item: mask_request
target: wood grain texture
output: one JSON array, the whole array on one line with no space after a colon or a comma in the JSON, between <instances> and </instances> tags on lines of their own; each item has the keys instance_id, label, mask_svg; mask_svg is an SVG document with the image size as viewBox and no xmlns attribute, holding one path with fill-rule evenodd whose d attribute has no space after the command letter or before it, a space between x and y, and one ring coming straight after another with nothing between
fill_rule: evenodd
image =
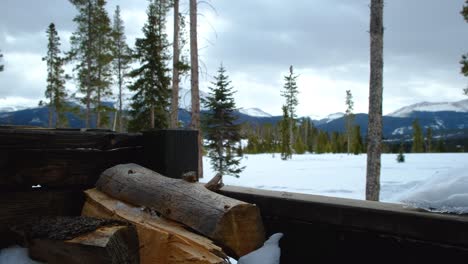
<instances>
[{"instance_id":1,"label":"wood grain texture","mask_svg":"<svg viewBox=\"0 0 468 264\"><path fill-rule=\"evenodd\" d=\"M164 216L184 224L217 242L224 247L227 252L236 257L242 256L254 250L262 245L264 241L264 232L259 209L254 205L243 202L223 196L208 190L202 185L165 177L157 173L135 164L124 164L115 166L103 172L96 185L97 189L125 202L147 207L156 210Z\"/></svg>"},{"instance_id":2,"label":"wood grain texture","mask_svg":"<svg viewBox=\"0 0 468 264\"><path fill-rule=\"evenodd\" d=\"M121 133L97 131L81 131L77 129L62 130L50 129L26 129L0 128L0 149L65 149L67 148L72 149L76 148L87 149L93 149L106 150L125 147L137 146L141 146L142 142L142 138L141 134L137 133L132 134L128 133Z\"/></svg>"},{"instance_id":3,"label":"wood grain texture","mask_svg":"<svg viewBox=\"0 0 468 264\"><path fill-rule=\"evenodd\" d=\"M81 191L71 190L73 191L52 191L34 190L36 191L18 192L11 193L5 192L0 192L0 203L1 207L0 214L0 231L6 229L12 224L17 224L26 221L32 217L43 216L62 216L79 215L82 206L84 202L84 197Z\"/></svg>"},{"instance_id":4,"label":"wood grain texture","mask_svg":"<svg viewBox=\"0 0 468 264\"><path fill-rule=\"evenodd\" d=\"M159 217L141 208L125 203L111 197L95 189L85 191L87 199L82 211L83 215L102 218L119 219L128 221L137 227L140 246L140 255L141 263L186 263L209 264L218 264L225 263L226 256L222 249L214 244L211 240L187 230L180 224L165 218Z\"/></svg>"},{"instance_id":5,"label":"wood grain texture","mask_svg":"<svg viewBox=\"0 0 468 264\"><path fill-rule=\"evenodd\" d=\"M117 164L139 160L142 154L141 146L108 150L84 149L0 149L0 190L5 191L14 191L20 189L29 189L34 185L40 185L43 187L75 187L88 188L94 185L101 172L110 167Z\"/></svg>"},{"instance_id":6,"label":"wood grain texture","mask_svg":"<svg viewBox=\"0 0 468 264\"><path fill-rule=\"evenodd\" d=\"M29 245L29 254L31 258L40 261L50 264L80 264L84 263L89 264L138 264L139 263L138 247L139 249L137 234L134 227L126 225L108 226L100 227L94 231L69 240L33 239Z\"/></svg>"}]
</instances>

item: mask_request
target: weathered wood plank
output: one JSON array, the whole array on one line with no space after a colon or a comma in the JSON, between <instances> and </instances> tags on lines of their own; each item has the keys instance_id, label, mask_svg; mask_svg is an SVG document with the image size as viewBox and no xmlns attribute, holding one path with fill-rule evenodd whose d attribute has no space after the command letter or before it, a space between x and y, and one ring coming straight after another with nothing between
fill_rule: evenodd
<instances>
[{"instance_id":1,"label":"weathered wood plank","mask_svg":"<svg viewBox=\"0 0 468 264\"><path fill-rule=\"evenodd\" d=\"M71 149L75 148L86 149L93 149L106 150L118 148L140 146L142 145L142 135L138 133L132 134L122 133L90 131L71 130L37 129L0 129L0 149Z\"/></svg>"},{"instance_id":2,"label":"weathered wood plank","mask_svg":"<svg viewBox=\"0 0 468 264\"><path fill-rule=\"evenodd\" d=\"M165 177L155 172L135 164L125 164L112 167L102 173L96 185L97 189L122 201L154 209L166 217L184 224L222 245L227 252L237 257L242 256L256 249L264 243L264 232L260 212L256 206L223 196L210 191L202 185Z\"/></svg>"},{"instance_id":3,"label":"weathered wood plank","mask_svg":"<svg viewBox=\"0 0 468 264\"><path fill-rule=\"evenodd\" d=\"M123 148L103 151L92 149L0 149L0 190L5 191L12 191L20 189L30 189L34 185L40 185L43 187L71 187L88 188L94 185L100 174L106 169L117 164L132 162L137 162L141 159L142 151L142 147L134 147L130 148Z\"/></svg>"},{"instance_id":4,"label":"weathered wood plank","mask_svg":"<svg viewBox=\"0 0 468 264\"><path fill-rule=\"evenodd\" d=\"M35 191L19 192L0 192L0 246L8 246L12 242L7 240L11 238L1 234L8 233L9 227L14 224L19 224L35 217L42 216L68 216L79 215L84 202L84 194L80 191L53 191L33 190Z\"/></svg>"},{"instance_id":5,"label":"weathered wood plank","mask_svg":"<svg viewBox=\"0 0 468 264\"><path fill-rule=\"evenodd\" d=\"M231 186L226 186L219 191L224 195L237 199L256 204L260 209L267 234L282 232L286 234L280 242L282 250L281 263L301 263L305 259L311 259L318 263L369 262L374 260L372 256L385 256L385 263L396 263L402 260L418 263L425 262L432 263L436 261L456 263L461 260L465 262L468 257L468 216L446 215L423 212L405 208L401 205L292 193L271 191Z\"/></svg>"}]
</instances>

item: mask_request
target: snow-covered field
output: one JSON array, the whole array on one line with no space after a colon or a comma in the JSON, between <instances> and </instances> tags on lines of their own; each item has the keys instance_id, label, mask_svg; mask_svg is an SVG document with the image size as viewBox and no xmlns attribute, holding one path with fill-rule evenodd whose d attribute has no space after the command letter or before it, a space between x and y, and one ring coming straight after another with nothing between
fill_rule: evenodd
<instances>
[{"instance_id":1,"label":"snow-covered field","mask_svg":"<svg viewBox=\"0 0 468 264\"><path fill-rule=\"evenodd\" d=\"M239 178L225 177L224 184L280 191L294 192L357 199L365 199L366 155L328 154L314 155L316 154L294 155L292 160L282 161L279 154L259 154L255 155L245 155L241 166L247 166ZM406 162L400 164L396 160L396 154L382 154L381 184L381 201L390 202L400 202L409 199L449 199L452 194L467 196L455 198L464 200L468 211L468 153L446 153L442 154L405 154ZM204 178L200 181L207 181L215 175L208 160L205 156L204 161Z\"/></svg>"}]
</instances>

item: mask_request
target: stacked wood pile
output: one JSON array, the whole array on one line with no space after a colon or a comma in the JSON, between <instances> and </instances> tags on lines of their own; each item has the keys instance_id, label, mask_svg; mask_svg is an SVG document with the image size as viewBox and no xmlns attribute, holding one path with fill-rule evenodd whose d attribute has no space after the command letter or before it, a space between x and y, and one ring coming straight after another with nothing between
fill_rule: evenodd
<instances>
[{"instance_id":1,"label":"stacked wood pile","mask_svg":"<svg viewBox=\"0 0 468 264\"><path fill-rule=\"evenodd\" d=\"M56 130L29 128L10 128L0 127L0 238L0 249L16 243L28 247L31 257L51 264L58 263L196 263L204 264L226 263L227 254L234 257L239 257L257 248L264 242L264 232L259 211L256 206L219 195L208 190L201 184L168 178L135 164L115 165L134 162L176 177L178 173L192 171L195 157L183 158L179 167L173 164L184 147L180 144L177 151L169 150L171 146L160 145L170 133L177 142L182 137L189 141L193 133L174 131L164 133L120 134L108 131ZM170 158L161 163L156 162L149 157L166 157L168 152ZM44 233L37 230L49 230Z\"/></svg>"},{"instance_id":2,"label":"stacked wood pile","mask_svg":"<svg viewBox=\"0 0 468 264\"><path fill-rule=\"evenodd\" d=\"M106 218L125 219L136 226L140 237L141 248L140 253L142 263L185 263L225 263L226 256L223 250L232 256L239 257L257 249L264 242L264 232L259 211L256 206L223 196L210 191L200 184L165 177L155 172L135 164L127 164L116 166L104 171L96 185L98 188L86 191L87 200L83 209L83 215ZM187 231L183 225L188 227L203 236ZM214 244L211 240L220 245L222 249Z\"/></svg>"}]
</instances>

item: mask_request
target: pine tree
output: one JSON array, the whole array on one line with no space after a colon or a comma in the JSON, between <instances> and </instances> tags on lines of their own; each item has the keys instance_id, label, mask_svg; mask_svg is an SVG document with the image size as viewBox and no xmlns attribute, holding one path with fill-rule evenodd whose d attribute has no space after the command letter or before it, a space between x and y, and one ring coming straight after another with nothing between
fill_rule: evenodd
<instances>
[{"instance_id":1,"label":"pine tree","mask_svg":"<svg viewBox=\"0 0 468 264\"><path fill-rule=\"evenodd\" d=\"M468 77L468 53L463 55L462 54L462 59L460 62L461 66L462 65L461 69L461 73L466 77ZM465 3L461 12L461 13L467 23L468 21L468 0L465 0ZM464 94L467 95L468 95L468 88L465 88L464 90Z\"/></svg>"},{"instance_id":2,"label":"pine tree","mask_svg":"<svg viewBox=\"0 0 468 264\"><path fill-rule=\"evenodd\" d=\"M315 154L321 154L325 153L329 151L329 144L328 133L323 131L319 131L317 139L316 148L315 152L317 153Z\"/></svg>"},{"instance_id":3,"label":"pine tree","mask_svg":"<svg viewBox=\"0 0 468 264\"><path fill-rule=\"evenodd\" d=\"M123 93L125 82L132 58L132 51L128 46L126 42L125 30L123 22L120 15L120 8L121 7L117 6L115 12L113 20L113 29L112 33L113 41L113 67L114 73L116 77L118 88L118 131L123 133Z\"/></svg>"},{"instance_id":4,"label":"pine tree","mask_svg":"<svg viewBox=\"0 0 468 264\"><path fill-rule=\"evenodd\" d=\"M96 75L97 71L96 66L96 42L98 31L96 25L96 0L68 0L74 5L78 12L78 15L73 20L77 25L77 29L72 35L70 41L71 45L71 49L69 53L69 60L74 60L76 64L74 69L79 86L79 92L84 95L82 102L86 105L85 116L85 125L88 129L90 126L92 101L96 88L96 83L98 79Z\"/></svg>"},{"instance_id":5,"label":"pine tree","mask_svg":"<svg viewBox=\"0 0 468 264\"><path fill-rule=\"evenodd\" d=\"M133 119L129 122L129 129L135 131L153 128L168 128L170 98L171 92L169 87L170 83L169 70L167 67L167 63L170 58L168 51L169 46L165 32L166 16L168 11L168 7L165 1L150 0L147 12L148 19L143 28L144 38L137 38L135 46L134 58L140 63L140 67L133 70L129 73L129 76L136 79L128 88L135 92L132 98L130 113Z\"/></svg>"},{"instance_id":6,"label":"pine tree","mask_svg":"<svg viewBox=\"0 0 468 264\"><path fill-rule=\"evenodd\" d=\"M112 95L111 85L112 83L112 73L113 51L113 40L111 22L107 12L105 8L106 0L96 0L96 5L94 15L94 28L96 31L96 39L94 51L94 57L96 61L96 96L94 99L96 115L96 127L101 128L110 122L106 114L111 111L111 108L102 104L102 101L106 98Z\"/></svg>"},{"instance_id":7,"label":"pine tree","mask_svg":"<svg viewBox=\"0 0 468 264\"><path fill-rule=\"evenodd\" d=\"M236 124L237 118L235 114L236 109L233 96L234 92L224 67L221 65L218 71L218 75L214 77L215 81L213 81L207 98L202 102L208 111L204 119L204 130L206 134L206 138L209 142L207 146L208 153L213 169L222 175L229 175L238 177L244 168L239 166L240 162L238 155L239 142L241 138L240 131L240 125Z\"/></svg>"},{"instance_id":8,"label":"pine tree","mask_svg":"<svg viewBox=\"0 0 468 264\"><path fill-rule=\"evenodd\" d=\"M63 67L64 63L64 59L59 55L61 54L60 47L60 38L53 22L51 23L46 31L48 39L48 51L46 56L42 60L47 62L47 86L45 96L49 100L48 107L49 111L48 120L48 124L49 128L54 127L53 120L56 119L55 127L66 127L68 122L65 114L66 110L66 103L67 93L65 89L66 76L65 76ZM56 114L54 119L54 113Z\"/></svg>"},{"instance_id":9,"label":"pine tree","mask_svg":"<svg viewBox=\"0 0 468 264\"><path fill-rule=\"evenodd\" d=\"M417 119L415 120L414 120L412 125L413 129L413 139L412 152L415 153L420 153L424 152L424 143L422 130Z\"/></svg>"},{"instance_id":10,"label":"pine tree","mask_svg":"<svg viewBox=\"0 0 468 264\"><path fill-rule=\"evenodd\" d=\"M296 112L296 108L298 104L298 100L297 97L299 92L297 87L296 80L298 76L293 74L293 66L291 65L289 69L289 75L284 77L285 83L281 94L286 100L285 104L288 116L289 142L289 146L293 146L294 142L294 134L293 132L295 124Z\"/></svg>"},{"instance_id":11,"label":"pine tree","mask_svg":"<svg viewBox=\"0 0 468 264\"><path fill-rule=\"evenodd\" d=\"M432 130L431 126L430 128L429 126L426 131L426 152L431 153L433 151L432 140L433 135Z\"/></svg>"},{"instance_id":12,"label":"pine tree","mask_svg":"<svg viewBox=\"0 0 468 264\"><path fill-rule=\"evenodd\" d=\"M404 149L404 147L403 142L400 144L399 153L397 156L397 161L398 163L402 163L405 162Z\"/></svg>"},{"instance_id":13,"label":"pine tree","mask_svg":"<svg viewBox=\"0 0 468 264\"><path fill-rule=\"evenodd\" d=\"M369 111L369 121L367 137L367 158L366 181L366 200L379 201L380 192L381 149L382 147L382 108L383 86L383 36L384 34L383 19L384 0L371 0L370 25L370 58Z\"/></svg>"},{"instance_id":14,"label":"pine tree","mask_svg":"<svg viewBox=\"0 0 468 264\"><path fill-rule=\"evenodd\" d=\"M0 66L0 72L4 71L4 66L2 63ZM3 57L3 54L1 53L1 49L0 52L0 59L4 58Z\"/></svg>"},{"instance_id":15,"label":"pine tree","mask_svg":"<svg viewBox=\"0 0 468 264\"><path fill-rule=\"evenodd\" d=\"M288 108L285 104L282 108L283 112L283 118L280 125L281 127L281 159L286 160L292 158L292 148L290 138L291 140L290 131L290 119Z\"/></svg>"},{"instance_id":16,"label":"pine tree","mask_svg":"<svg viewBox=\"0 0 468 264\"><path fill-rule=\"evenodd\" d=\"M361 130L360 126L354 126L353 129L352 138L352 143L351 152L355 155L362 153L363 149L363 144L361 134Z\"/></svg>"},{"instance_id":17,"label":"pine tree","mask_svg":"<svg viewBox=\"0 0 468 264\"><path fill-rule=\"evenodd\" d=\"M351 91L352 90L346 90L346 98L345 103L347 107L346 111L345 112L345 117L346 127L345 125L347 140L347 153L349 154L351 151L351 147L353 143L352 140L353 127L354 117L353 111L354 107L353 97Z\"/></svg>"}]
</instances>

